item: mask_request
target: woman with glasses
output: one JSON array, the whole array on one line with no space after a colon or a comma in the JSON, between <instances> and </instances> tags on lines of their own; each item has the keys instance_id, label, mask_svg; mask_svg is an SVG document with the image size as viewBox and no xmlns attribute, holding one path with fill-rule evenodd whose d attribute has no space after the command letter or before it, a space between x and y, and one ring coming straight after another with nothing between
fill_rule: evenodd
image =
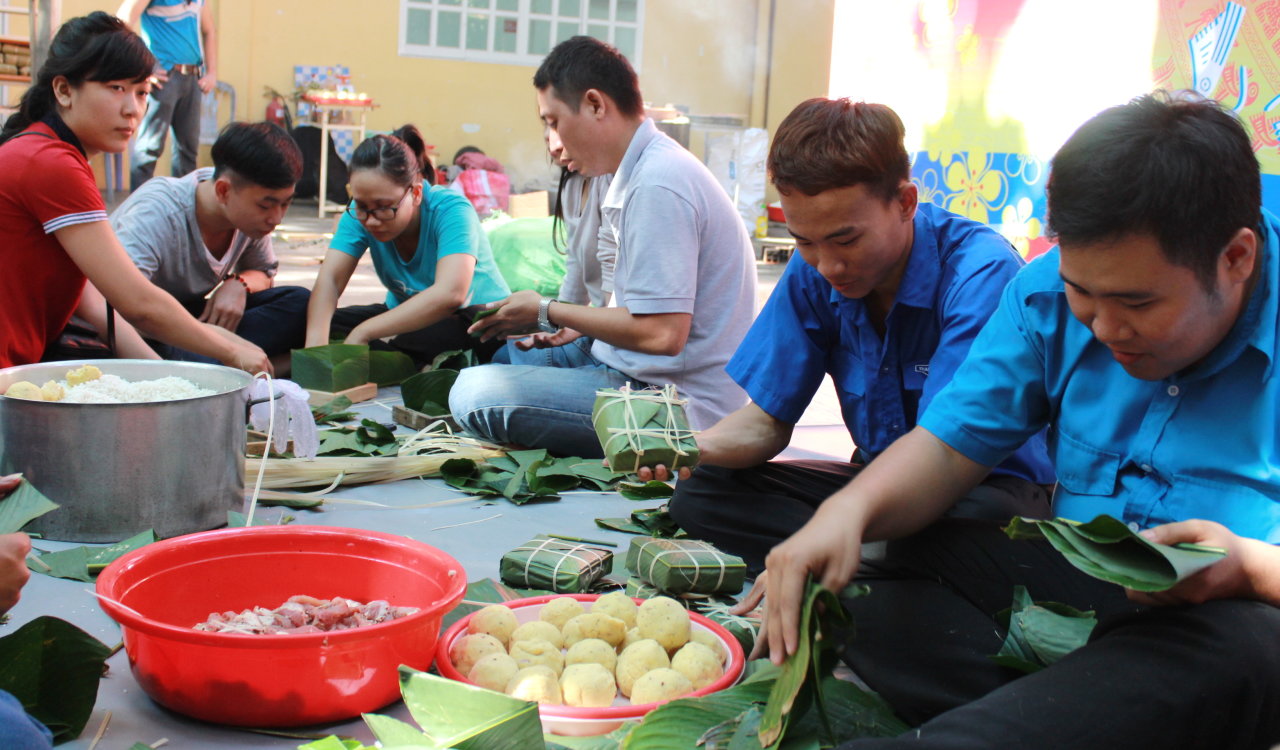
<instances>
[{"instance_id":1,"label":"woman with glasses","mask_svg":"<svg viewBox=\"0 0 1280 750\"><path fill-rule=\"evenodd\" d=\"M470 322L459 309L504 299L510 292L493 259L490 247L475 211L465 197L442 186L423 185L432 171L419 130L406 124L389 135L376 135L359 144L349 165L351 202L340 219L316 281L309 304L306 345L318 347L337 337L349 344L363 344L403 351L421 368L443 351L476 348L481 361L487 361L501 342L481 344L465 332ZM388 291L385 303L335 308L364 251L370 250L376 273Z\"/></svg>"}]
</instances>

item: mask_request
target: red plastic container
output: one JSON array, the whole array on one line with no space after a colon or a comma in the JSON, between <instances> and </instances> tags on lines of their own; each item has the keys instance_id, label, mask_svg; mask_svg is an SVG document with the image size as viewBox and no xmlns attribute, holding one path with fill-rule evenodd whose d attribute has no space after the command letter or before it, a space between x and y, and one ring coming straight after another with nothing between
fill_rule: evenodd
<instances>
[{"instance_id":1,"label":"red plastic container","mask_svg":"<svg viewBox=\"0 0 1280 750\"><path fill-rule=\"evenodd\" d=\"M607 733L619 727L623 721L639 719L661 703L631 704L620 699L617 705L601 708L560 705L539 705L539 711L544 731L560 735L587 736ZM706 695L730 687L738 681L745 666L745 655L739 642L726 628L698 613L689 612L693 629L709 631L719 639L728 655L724 673L719 680L689 695L693 697ZM442 676L471 684L453 665L449 651L456 640L466 634L471 615L467 615L450 626L441 637L437 646L436 667ZM600 594L553 594L502 602L512 609L520 623L537 620L542 606L552 599L568 596L588 605L599 598ZM645 600L635 599L638 604Z\"/></svg>"},{"instance_id":2,"label":"red plastic container","mask_svg":"<svg viewBox=\"0 0 1280 750\"><path fill-rule=\"evenodd\" d=\"M161 541L128 554L107 567L97 581L97 592L138 612L138 616L109 601L100 600L105 611L122 626L124 644L134 676L150 697L172 710L206 721L243 726L286 727L342 720L383 707L399 698L398 667L430 668L443 616L463 598L466 575L457 561L439 549L404 537L354 529L312 526L272 526L209 531ZM419 607L419 613L378 625L329 633L261 636L204 632L191 629L212 612L276 606L297 593L320 597L342 596L362 602L383 598L393 605Z\"/></svg>"}]
</instances>

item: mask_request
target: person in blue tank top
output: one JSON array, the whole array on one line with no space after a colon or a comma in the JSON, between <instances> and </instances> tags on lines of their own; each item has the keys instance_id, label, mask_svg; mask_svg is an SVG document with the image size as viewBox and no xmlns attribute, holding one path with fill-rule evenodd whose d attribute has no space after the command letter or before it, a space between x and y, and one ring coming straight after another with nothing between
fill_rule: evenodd
<instances>
[{"instance_id":1,"label":"person in blue tank top","mask_svg":"<svg viewBox=\"0 0 1280 750\"><path fill-rule=\"evenodd\" d=\"M308 309L306 346L320 346L337 337L351 343L403 351L421 368L443 351L475 349L481 361L487 361L502 342L481 343L466 333L471 317L461 310L504 299L511 293L498 268L474 208L463 195L429 183L434 170L425 153L425 143L416 126L406 124L389 135L377 135L363 141L353 154L350 166L351 202L339 221L313 289ZM364 252L370 252L377 275L388 291L385 303L335 308Z\"/></svg>"},{"instance_id":2,"label":"person in blue tank top","mask_svg":"<svg viewBox=\"0 0 1280 750\"><path fill-rule=\"evenodd\" d=\"M751 402L697 436L701 465L677 487L669 509L674 519L690 534L743 557L751 569L759 571L769 550L803 526L821 503L912 427L964 358L979 329L995 309L1004 286L1024 264L1009 242L989 227L917 200L900 118L882 104L816 98L799 104L779 126L768 155L768 168L781 197L788 228L796 240L796 251L765 307L728 364L727 373L748 392ZM1004 522L1014 515L1043 517L1049 510L1047 486L1054 482L1042 435L1035 433L950 510L952 515ZM773 459L788 445L796 424L827 374L832 377L845 422L858 451L849 461Z\"/></svg>"},{"instance_id":3,"label":"person in blue tank top","mask_svg":"<svg viewBox=\"0 0 1280 750\"><path fill-rule=\"evenodd\" d=\"M173 162L173 177L185 176L195 169L199 140L202 98L217 85L217 61L216 33L211 10L206 0L124 0L116 15L141 35L157 60L147 110L137 132L130 155L130 189L135 190L154 175L155 165L165 148L168 132L172 130L176 147Z\"/></svg>"}]
</instances>

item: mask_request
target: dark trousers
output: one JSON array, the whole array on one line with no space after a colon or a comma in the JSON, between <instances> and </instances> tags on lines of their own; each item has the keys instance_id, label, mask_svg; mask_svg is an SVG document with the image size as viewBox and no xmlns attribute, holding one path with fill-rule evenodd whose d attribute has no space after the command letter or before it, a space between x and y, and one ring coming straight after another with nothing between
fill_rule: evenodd
<instances>
[{"instance_id":1,"label":"dark trousers","mask_svg":"<svg viewBox=\"0 0 1280 750\"><path fill-rule=\"evenodd\" d=\"M478 338L470 336L466 330L470 324L464 316L454 313L425 328L397 335L386 342L376 340L369 343L372 349L400 351L409 356L419 368L429 365L439 353L456 350L474 350L480 362L487 363L504 342L498 339L482 343ZM388 310L387 305L379 303L344 307L336 310L331 321L331 338L341 339L361 323Z\"/></svg>"},{"instance_id":2,"label":"dark trousers","mask_svg":"<svg viewBox=\"0 0 1280 750\"><path fill-rule=\"evenodd\" d=\"M668 507L674 520L694 538L706 540L723 550L742 557L753 574L761 572L768 551L804 526L825 499L850 482L866 464L831 461L772 461L743 470L711 466L697 467L690 479L679 482ZM1016 515L1040 518L1050 515L1050 494L1040 485L1007 475L991 475L952 508L950 516L986 519L1003 523Z\"/></svg>"},{"instance_id":3,"label":"dark trousers","mask_svg":"<svg viewBox=\"0 0 1280 750\"><path fill-rule=\"evenodd\" d=\"M182 74L171 71L167 82L148 97L148 108L136 133L130 156L130 176L131 190L137 190L141 184L153 176L156 163L163 152L169 131L173 132L175 144L172 172L174 176L184 176L195 169L200 133L200 118L203 96L198 86L199 77L191 74Z\"/></svg>"},{"instance_id":4,"label":"dark trousers","mask_svg":"<svg viewBox=\"0 0 1280 750\"><path fill-rule=\"evenodd\" d=\"M912 537L887 543L884 559L864 562L857 578L871 587L871 595L846 602L857 632L844 643L844 661L917 729L891 740L859 740L840 746L845 750L906 747L943 750L966 748L1124 748L1269 748L1280 739L1280 609L1254 601L1220 600L1194 606L1144 608L1129 602L1120 588L1081 574L1046 543L1009 540L995 524L946 518ZM989 661L1004 639L993 623L992 615L1011 604L1013 585L1024 584L1035 601L1057 601L1098 612L1099 624L1088 644L1047 669L1025 676Z\"/></svg>"},{"instance_id":5,"label":"dark trousers","mask_svg":"<svg viewBox=\"0 0 1280 750\"><path fill-rule=\"evenodd\" d=\"M244 314L235 332L239 336L259 346L269 356L286 353L305 344L306 314L310 293L307 289L295 286L279 286L252 293L247 296ZM152 346L164 359L214 363L218 360L165 344L152 341ZM206 300L194 300L183 305L194 316L200 316L206 304Z\"/></svg>"}]
</instances>

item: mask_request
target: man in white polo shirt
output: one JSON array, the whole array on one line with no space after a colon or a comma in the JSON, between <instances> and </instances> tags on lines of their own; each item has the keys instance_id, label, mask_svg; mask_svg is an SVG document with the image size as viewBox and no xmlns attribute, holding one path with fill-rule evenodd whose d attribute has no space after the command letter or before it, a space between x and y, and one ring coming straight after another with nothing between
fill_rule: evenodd
<instances>
[{"instance_id":1,"label":"man in white polo shirt","mask_svg":"<svg viewBox=\"0 0 1280 750\"><path fill-rule=\"evenodd\" d=\"M490 365L464 369L450 394L450 410L465 430L495 441L549 449L563 455L601 456L589 416L597 388L674 384L689 401L687 411L694 429L705 428L746 403L746 393L729 378L723 368L752 323L756 280L753 251L745 227L721 186L702 164L646 118L634 69L615 48L585 35L562 42L545 59L533 79L552 156L585 176L615 174L602 208L601 232L617 242L612 307L598 308L564 303L524 290L493 306L500 309L471 328L485 337L517 335L531 330L560 331L559 344L582 335L593 337L592 365L568 368L519 365Z\"/></svg>"}]
</instances>

